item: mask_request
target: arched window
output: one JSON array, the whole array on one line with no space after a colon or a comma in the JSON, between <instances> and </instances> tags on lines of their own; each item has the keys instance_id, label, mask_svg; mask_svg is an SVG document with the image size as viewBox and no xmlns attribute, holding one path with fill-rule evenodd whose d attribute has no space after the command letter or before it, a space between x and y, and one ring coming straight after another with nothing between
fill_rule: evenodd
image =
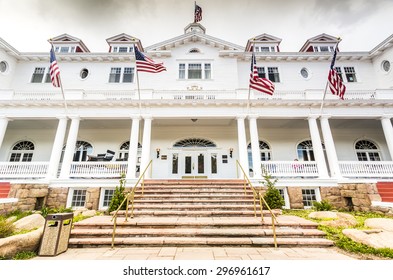
<instances>
[{"instance_id":1,"label":"arched window","mask_svg":"<svg viewBox=\"0 0 393 280\"><path fill-rule=\"evenodd\" d=\"M87 155L88 155L92 154L93 148L91 144L85 141L77 141L75 146L75 150L74 154L73 159L74 162L78 162L87 161ZM64 154L66 146L67 145L64 145L63 148L61 160L62 162Z\"/></svg>"},{"instance_id":2,"label":"arched window","mask_svg":"<svg viewBox=\"0 0 393 280\"><path fill-rule=\"evenodd\" d=\"M175 147L184 147L188 148L193 147L198 147L202 148L209 147L216 147L216 144L209 140L204 139L200 138L187 138L189 139L184 139L177 142L172 146Z\"/></svg>"},{"instance_id":3,"label":"arched window","mask_svg":"<svg viewBox=\"0 0 393 280\"><path fill-rule=\"evenodd\" d=\"M35 147L33 143L29 141L19 141L13 146L9 161L12 162L32 162L33 152L35 148Z\"/></svg>"},{"instance_id":4,"label":"arched window","mask_svg":"<svg viewBox=\"0 0 393 280\"><path fill-rule=\"evenodd\" d=\"M119 160L124 160L124 161L128 160L129 153L129 149L130 143L131 142L127 141L120 146L119 153ZM138 143L138 155L140 152L142 147L140 143Z\"/></svg>"},{"instance_id":5,"label":"arched window","mask_svg":"<svg viewBox=\"0 0 393 280\"><path fill-rule=\"evenodd\" d=\"M297 151L298 159L302 161L315 161L312 142L311 140L307 140L298 144L297 149ZM325 147L323 143L322 144L322 148L325 149Z\"/></svg>"},{"instance_id":6,"label":"arched window","mask_svg":"<svg viewBox=\"0 0 393 280\"><path fill-rule=\"evenodd\" d=\"M263 161L267 161L271 160L271 151L270 147L267 143L263 141L259 141L260 157L262 162ZM247 148L248 154L249 167L252 168L253 164L252 157L252 152L251 143L250 143Z\"/></svg>"},{"instance_id":7,"label":"arched window","mask_svg":"<svg viewBox=\"0 0 393 280\"><path fill-rule=\"evenodd\" d=\"M381 161L380 151L379 150L376 144L371 141L367 140L360 140L355 143L355 148L358 160L361 161Z\"/></svg>"}]
</instances>

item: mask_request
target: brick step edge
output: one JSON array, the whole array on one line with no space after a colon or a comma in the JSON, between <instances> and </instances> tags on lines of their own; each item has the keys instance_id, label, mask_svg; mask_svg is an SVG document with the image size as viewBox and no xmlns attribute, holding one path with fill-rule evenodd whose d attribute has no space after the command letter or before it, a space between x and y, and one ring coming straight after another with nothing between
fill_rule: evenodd
<instances>
[{"instance_id":1,"label":"brick step edge","mask_svg":"<svg viewBox=\"0 0 393 280\"><path fill-rule=\"evenodd\" d=\"M263 238L259 237L253 238L201 238L197 237L195 238L189 237L185 238L167 237L149 237L147 238L115 238L115 245L120 246L273 246L274 242L273 238L267 237ZM292 247L296 246L307 247L326 247L333 246L334 242L330 240L322 238L277 238L278 246L283 247L288 246ZM69 238L69 247L93 247L106 245L110 246L112 242L112 238L96 238L92 239L80 238Z\"/></svg>"}]
</instances>

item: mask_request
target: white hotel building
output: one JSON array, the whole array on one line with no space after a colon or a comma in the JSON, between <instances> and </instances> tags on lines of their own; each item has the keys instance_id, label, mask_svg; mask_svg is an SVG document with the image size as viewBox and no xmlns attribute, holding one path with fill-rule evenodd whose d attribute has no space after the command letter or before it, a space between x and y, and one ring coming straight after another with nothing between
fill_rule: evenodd
<instances>
[{"instance_id":1,"label":"white hotel building","mask_svg":"<svg viewBox=\"0 0 393 280\"><path fill-rule=\"evenodd\" d=\"M44 203L50 206L84 207L99 209L105 208L121 173L126 173L128 187L137 180L140 171L152 160L148 175L152 179L232 179L243 178L236 165L237 160L249 174L255 186L261 184L263 168L279 179L277 184L286 200L286 207L299 208L310 206L313 200L330 199L336 206L368 209L373 204L384 205L383 195L378 194L377 183L393 181L393 69L393 34L368 52L339 51L335 65L340 72L347 90L344 101L327 92L322 112L320 109L336 39L324 33L307 40L299 51L281 52L280 46L281 39L267 34L259 35L240 46L206 34L205 28L197 22L187 26L182 35L148 47L143 46L142 41L127 34L121 34L107 39L108 52L102 53L92 52L80 39L64 34L52 39L61 73L65 102L60 89L52 86L49 76L49 51L38 53L22 53L0 38L0 181L3 186L9 185L8 204L25 209L40 208ZM260 74L274 81L276 90L273 96L249 90L250 63L253 45ZM168 71L156 74L139 72L139 95L134 53L135 45L156 62L163 62ZM109 150L115 154L104 161L89 161L89 155L105 154Z\"/></svg>"}]
</instances>

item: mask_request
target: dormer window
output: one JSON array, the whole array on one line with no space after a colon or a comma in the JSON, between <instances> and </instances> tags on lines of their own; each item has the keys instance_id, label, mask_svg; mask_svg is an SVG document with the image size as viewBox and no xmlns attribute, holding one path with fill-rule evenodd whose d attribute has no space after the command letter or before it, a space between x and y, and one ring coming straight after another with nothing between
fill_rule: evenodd
<instances>
[{"instance_id":1,"label":"dormer window","mask_svg":"<svg viewBox=\"0 0 393 280\"><path fill-rule=\"evenodd\" d=\"M113 47L112 52L115 53L130 53L134 52L134 47L132 46L128 47L130 46L121 46L117 47Z\"/></svg>"},{"instance_id":2,"label":"dormer window","mask_svg":"<svg viewBox=\"0 0 393 280\"><path fill-rule=\"evenodd\" d=\"M55 52L58 53L75 53L76 47L74 46L64 46L60 47L58 46L56 47L55 48Z\"/></svg>"},{"instance_id":3,"label":"dormer window","mask_svg":"<svg viewBox=\"0 0 393 280\"><path fill-rule=\"evenodd\" d=\"M313 48L314 52L332 52L334 51L334 47L332 46L314 46Z\"/></svg>"},{"instance_id":4,"label":"dormer window","mask_svg":"<svg viewBox=\"0 0 393 280\"><path fill-rule=\"evenodd\" d=\"M255 51L256 52L275 52L276 50L274 46L256 46L254 47Z\"/></svg>"}]
</instances>

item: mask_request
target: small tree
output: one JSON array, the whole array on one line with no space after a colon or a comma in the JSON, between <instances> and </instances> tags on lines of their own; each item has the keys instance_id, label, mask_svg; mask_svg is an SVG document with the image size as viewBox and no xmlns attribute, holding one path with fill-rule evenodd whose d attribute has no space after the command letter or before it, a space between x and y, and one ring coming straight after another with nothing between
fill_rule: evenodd
<instances>
[{"instance_id":1,"label":"small tree","mask_svg":"<svg viewBox=\"0 0 393 280\"><path fill-rule=\"evenodd\" d=\"M278 180L279 179L273 179L272 175L270 175L264 168L263 173L263 175L264 181L262 182L267 189L267 190L264 196L264 199L271 209L281 209L285 204L285 202L281 195L279 191L275 186L275 185Z\"/></svg>"},{"instance_id":2,"label":"small tree","mask_svg":"<svg viewBox=\"0 0 393 280\"><path fill-rule=\"evenodd\" d=\"M117 209L126 197L125 190L125 175L123 172L119 181L119 186L116 186L114 193L108 208L108 212L111 212L117 210ZM121 210L125 210L126 208L126 202L124 202L121 208Z\"/></svg>"}]
</instances>

